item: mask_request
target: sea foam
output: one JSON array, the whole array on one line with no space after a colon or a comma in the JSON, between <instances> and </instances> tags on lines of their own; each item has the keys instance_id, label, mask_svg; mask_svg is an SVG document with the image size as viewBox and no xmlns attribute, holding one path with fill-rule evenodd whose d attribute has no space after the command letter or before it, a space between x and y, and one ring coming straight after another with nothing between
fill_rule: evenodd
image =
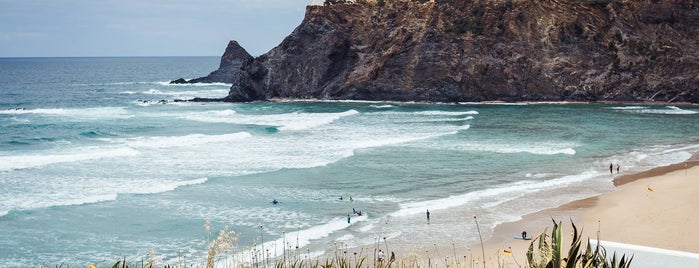
<instances>
[{"instance_id":1,"label":"sea foam","mask_svg":"<svg viewBox=\"0 0 699 268\"><path fill-rule=\"evenodd\" d=\"M427 210L439 210L462 206L479 200L497 197L497 200L490 203L489 206L494 206L514 199L524 194L529 194L545 190L565 187L569 185L578 183L600 176L599 172L591 170L579 174L566 176L554 179L542 181L522 181L506 184L498 187L470 192L464 194L451 196L445 198L405 203L400 205L401 209L388 215L396 217L408 216L423 213Z\"/></svg>"},{"instance_id":2,"label":"sea foam","mask_svg":"<svg viewBox=\"0 0 699 268\"><path fill-rule=\"evenodd\" d=\"M357 110L350 110L338 113L302 113L296 112L292 113L261 115L252 115L238 114L231 110L200 112L182 116L183 119L203 122L220 123L243 124L270 126L277 126L279 130L294 131L303 130L313 128L331 123L343 117L359 114Z\"/></svg>"},{"instance_id":3,"label":"sea foam","mask_svg":"<svg viewBox=\"0 0 699 268\"><path fill-rule=\"evenodd\" d=\"M646 106L624 106L620 107L613 107L610 109L620 110L626 112L632 113L653 114L679 115L686 115L695 114L699 113L698 111L682 109L676 106L667 106L664 108L654 108Z\"/></svg>"},{"instance_id":4,"label":"sea foam","mask_svg":"<svg viewBox=\"0 0 699 268\"><path fill-rule=\"evenodd\" d=\"M321 225L317 225L306 229L295 232L285 233L282 237L272 241L266 242L262 245L256 247L256 249L262 252L262 248L269 251L274 257L281 256L289 247L294 248L297 246L301 248L310 244L314 240L326 237L338 231L349 228L351 226L359 222L367 221L369 218L368 214L363 214L363 216L357 216L351 217L351 224L348 224L346 218L335 218L330 220L326 223ZM285 241L287 245L284 244Z\"/></svg>"},{"instance_id":5,"label":"sea foam","mask_svg":"<svg viewBox=\"0 0 699 268\"><path fill-rule=\"evenodd\" d=\"M120 118L130 118L134 116L123 107L103 107L99 108L52 108L30 109L9 109L0 111L0 114L12 114L16 115L31 114L49 116L53 116L74 117L80 119L91 119Z\"/></svg>"},{"instance_id":6,"label":"sea foam","mask_svg":"<svg viewBox=\"0 0 699 268\"><path fill-rule=\"evenodd\" d=\"M12 198L8 198L9 202L5 205L10 205L9 210L25 210L50 207L71 206L91 204L117 200L119 195L128 194L154 194L172 191L180 187L201 184L207 182L208 178L201 178L197 179L178 181L142 181L135 187L131 187L135 184L125 184L117 186L99 188L88 191L79 191L61 195L51 196L43 196L40 198L32 198L26 193L16 197L13 202ZM0 211L0 217L7 215L10 211Z\"/></svg>"},{"instance_id":7,"label":"sea foam","mask_svg":"<svg viewBox=\"0 0 699 268\"><path fill-rule=\"evenodd\" d=\"M422 111L418 112L412 112L412 114L417 115L438 116L452 116L471 115L476 115L480 114L476 111L453 112L450 111Z\"/></svg>"},{"instance_id":8,"label":"sea foam","mask_svg":"<svg viewBox=\"0 0 699 268\"><path fill-rule=\"evenodd\" d=\"M142 94L149 95L158 95L171 96L177 98L183 98L206 97L213 98L220 97L224 97L230 92L226 87L221 89L212 89L192 90L180 91L151 89L142 92Z\"/></svg>"},{"instance_id":9,"label":"sea foam","mask_svg":"<svg viewBox=\"0 0 699 268\"><path fill-rule=\"evenodd\" d=\"M123 138L119 138L115 139L111 138L102 138L98 140L115 143L124 143L131 147L160 148L196 146L202 144L228 142L248 138L252 136L249 132L238 132L237 133L214 135L192 134L181 136L165 136L145 137Z\"/></svg>"},{"instance_id":10,"label":"sea foam","mask_svg":"<svg viewBox=\"0 0 699 268\"><path fill-rule=\"evenodd\" d=\"M558 144L554 143L546 144L519 144L497 143L479 143L477 144L467 144L456 147L459 149L469 151L481 151L507 154L522 153L528 153L538 155L555 155L559 154L570 155L574 155L578 152L573 148L576 145L566 144Z\"/></svg>"},{"instance_id":11,"label":"sea foam","mask_svg":"<svg viewBox=\"0 0 699 268\"><path fill-rule=\"evenodd\" d=\"M70 162L74 162L98 159L105 158L134 156L139 154L138 151L128 148L117 148L109 149L94 147L84 147L73 150L62 152L57 152L37 154L16 155L6 156L0 156L0 171L31 168L53 164Z\"/></svg>"}]
</instances>

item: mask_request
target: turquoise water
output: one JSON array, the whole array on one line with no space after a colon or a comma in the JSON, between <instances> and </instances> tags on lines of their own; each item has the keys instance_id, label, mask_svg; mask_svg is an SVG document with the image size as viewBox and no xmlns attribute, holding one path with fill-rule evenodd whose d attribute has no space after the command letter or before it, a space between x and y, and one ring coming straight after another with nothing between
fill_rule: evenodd
<instances>
[{"instance_id":1,"label":"turquoise water","mask_svg":"<svg viewBox=\"0 0 699 268\"><path fill-rule=\"evenodd\" d=\"M178 99L225 96L230 84L168 85L166 81L180 77L195 78L215 69L219 59L212 57L187 58L59 58L0 59L0 170L0 267L98 263L111 265L119 258L141 258L150 252L167 261L183 255L198 261L205 256L209 236L205 227L208 219L212 236L226 226L238 234L239 252L264 243L271 255L281 255L286 246L315 256L340 244L347 247L373 244L379 237L402 249L447 241L469 246L479 240L471 215L477 215L486 238L497 223L516 220L525 214L613 190L608 165L619 163L623 174L683 161L699 151L699 107L580 104L430 104L365 102L201 103L174 102ZM364 213L346 223L353 208ZM431 224L426 224L425 210L431 211Z\"/></svg>"}]
</instances>

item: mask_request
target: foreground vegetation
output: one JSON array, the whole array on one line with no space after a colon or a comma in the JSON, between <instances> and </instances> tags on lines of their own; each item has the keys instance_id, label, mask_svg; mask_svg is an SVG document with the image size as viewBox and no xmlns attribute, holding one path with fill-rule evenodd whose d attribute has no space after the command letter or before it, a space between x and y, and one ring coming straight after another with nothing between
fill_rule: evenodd
<instances>
[{"instance_id":1,"label":"foreground vegetation","mask_svg":"<svg viewBox=\"0 0 699 268\"><path fill-rule=\"evenodd\" d=\"M372 257L368 251L363 250L359 253L348 254L346 250L336 249L333 255L327 257L323 260L310 258L297 253L284 253L284 258L265 258L261 250L253 249L249 255L237 254L233 252L236 239L234 232L226 230L221 231L215 240L210 241L206 259L196 263L189 263L179 260L173 264L161 264L152 259L137 261L128 261L124 258L113 264L112 268L149 268L162 267L166 268L193 267L251 267L256 268L263 267L286 268L353 268L372 267L376 268L391 267L466 267L470 268L479 267L487 267L486 263L463 259L445 257L432 259L428 256L420 256L416 254L410 254L407 258L392 260L387 256L382 260L376 259L376 249ZM549 268L629 268L633 257L622 256L618 258L614 252L610 259L605 249L597 243L593 248L589 240L583 249L581 233L573 223L571 223L573 229L571 242L567 253L563 251L562 228L561 223L553 221L553 227L550 235L545 231L532 241L526 254L527 263L522 265L517 263L516 267ZM510 266L499 261L496 267L503 267Z\"/></svg>"}]
</instances>

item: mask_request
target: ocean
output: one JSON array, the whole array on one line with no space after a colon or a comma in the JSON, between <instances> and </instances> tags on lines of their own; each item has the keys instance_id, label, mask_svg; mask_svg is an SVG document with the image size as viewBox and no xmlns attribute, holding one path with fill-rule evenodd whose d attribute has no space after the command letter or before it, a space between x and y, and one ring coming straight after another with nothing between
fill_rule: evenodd
<instances>
[{"instance_id":1,"label":"ocean","mask_svg":"<svg viewBox=\"0 0 699 268\"><path fill-rule=\"evenodd\" d=\"M206 75L218 66L219 57L146 57L136 58L0 58L0 263L0 267L78 265L110 266L122 257L131 260L155 258L171 263L182 259L203 263L208 246L220 230L235 231L238 254L262 249L274 258L290 251L313 257L334 249L359 247L377 243L403 250L440 243L466 245L478 243L478 231L472 217L476 214L485 239L497 224L518 220L523 215L614 190L609 164L620 165L622 175L684 161L699 152L699 106L588 104L502 104L460 103L438 104L346 101L303 101L235 103L199 103L175 101L197 97L220 98L228 93L229 84L168 85L168 81L181 77L188 79ZM429 225L424 213L431 212Z\"/></svg>"}]
</instances>

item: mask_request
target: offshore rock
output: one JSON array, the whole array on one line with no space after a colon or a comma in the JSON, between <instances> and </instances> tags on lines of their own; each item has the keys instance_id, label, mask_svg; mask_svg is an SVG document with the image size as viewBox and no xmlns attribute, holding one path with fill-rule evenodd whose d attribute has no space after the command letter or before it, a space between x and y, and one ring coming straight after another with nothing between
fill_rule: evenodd
<instances>
[{"instance_id":1,"label":"offshore rock","mask_svg":"<svg viewBox=\"0 0 699 268\"><path fill-rule=\"evenodd\" d=\"M240 46L238 42L231 40L233 41L229 41L228 45L221 59L219 68L208 75L203 77L192 79L188 81L182 78L170 82L170 84L201 83L226 83L233 84L236 80L237 74L244 62L253 60L253 57L244 49Z\"/></svg>"},{"instance_id":2,"label":"offshore rock","mask_svg":"<svg viewBox=\"0 0 699 268\"><path fill-rule=\"evenodd\" d=\"M444 0L433 1L421 0L360 0L341 4L307 7L304 20L281 44L255 59L243 61L226 101L247 101L279 98L457 102L472 101L629 101L699 102L699 8L696 1L688 0L645 1L611 0L566 1L484 0L478 1Z\"/></svg>"},{"instance_id":3,"label":"offshore rock","mask_svg":"<svg viewBox=\"0 0 699 268\"><path fill-rule=\"evenodd\" d=\"M174 80L169 83L170 84L185 84L189 83L188 81L183 78L179 78L179 79Z\"/></svg>"}]
</instances>

